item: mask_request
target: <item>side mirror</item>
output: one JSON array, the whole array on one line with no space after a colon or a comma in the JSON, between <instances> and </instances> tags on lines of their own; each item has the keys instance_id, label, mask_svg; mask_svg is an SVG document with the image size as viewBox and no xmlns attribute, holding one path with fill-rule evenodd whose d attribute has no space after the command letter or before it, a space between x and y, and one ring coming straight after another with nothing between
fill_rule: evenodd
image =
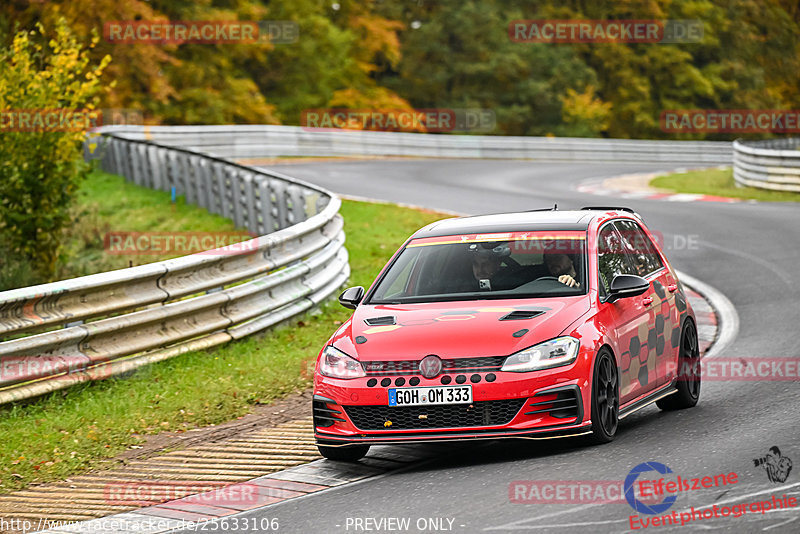
<instances>
[{"instance_id":1,"label":"side mirror","mask_svg":"<svg viewBox=\"0 0 800 534\"><path fill-rule=\"evenodd\" d=\"M359 286L355 286L347 289L339 296L339 303L346 308L355 310L358 305L364 297L365 291L363 287Z\"/></svg>"},{"instance_id":2,"label":"side mirror","mask_svg":"<svg viewBox=\"0 0 800 534\"><path fill-rule=\"evenodd\" d=\"M641 277L634 275L621 274L614 277L612 281L609 293L605 302L613 302L618 299L636 296L643 294L649 289L650 285L648 281Z\"/></svg>"}]
</instances>

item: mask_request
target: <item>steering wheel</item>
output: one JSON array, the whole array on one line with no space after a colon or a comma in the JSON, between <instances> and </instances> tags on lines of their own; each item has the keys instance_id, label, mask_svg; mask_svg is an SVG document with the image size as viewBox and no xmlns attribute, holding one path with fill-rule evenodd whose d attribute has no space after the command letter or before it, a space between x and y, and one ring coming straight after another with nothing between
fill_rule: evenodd
<instances>
[{"instance_id":1,"label":"steering wheel","mask_svg":"<svg viewBox=\"0 0 800 534\"><path fill-rule=\"evenodd\" d=\"M560 282L557 277L553 276L544 276L536 279L536 281L543 280L552 280L556 281L560 283Z\"/></svg>"}]
</instances>

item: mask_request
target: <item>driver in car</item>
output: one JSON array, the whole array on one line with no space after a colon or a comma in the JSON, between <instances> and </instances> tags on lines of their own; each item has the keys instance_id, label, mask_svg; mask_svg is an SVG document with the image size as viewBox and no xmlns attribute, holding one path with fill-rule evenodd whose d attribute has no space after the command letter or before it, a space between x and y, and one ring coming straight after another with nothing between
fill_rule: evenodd
<instances>
[{"instance_id":1,"label":"driver in car","mask_svg":"<svg viewBox=\"0 0 800 534\"><path fill-rule=\"evenodd\" d=\"M520 284L512 284L512 276L519 268L518 263L510 259L511 251L509 246L505 243L472 243L468 249L472 257L472 273L481 290L508 289Z\"/></svg>"},{"instance_id":2,"label":"driver in car","mask_svg":"<svg viewBox=\"0 0 800 534\"><path fill-rule=\"evenodd\" d=\"M544 256L545 263L552 276L557 277L558 281L570 287L578 288L581 285L576 281L577 275L572 261L568 255L563 253L546 253Z\"/></svg>"}]
</instances>

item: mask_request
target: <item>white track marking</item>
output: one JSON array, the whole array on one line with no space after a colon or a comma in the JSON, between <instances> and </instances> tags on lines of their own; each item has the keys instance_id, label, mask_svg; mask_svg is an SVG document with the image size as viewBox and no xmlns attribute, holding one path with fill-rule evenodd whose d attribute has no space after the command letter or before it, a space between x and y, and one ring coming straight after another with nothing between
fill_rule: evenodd
<instances>
[{"instance_id":1,"label":"white track marking","mask_svg":"<svg viewBox=\"0 0 800 534\"><path fill-rule=\"evenodd\" d=\"M735 339L739 330L739 317L734 306L728 298L717 289L681 271L677 271L678 278L687 285L699 293L709 302L716 312L718 317L718 330L717 339L703 358L711 358L719 356Z\"/></svg>"}]
</instances>

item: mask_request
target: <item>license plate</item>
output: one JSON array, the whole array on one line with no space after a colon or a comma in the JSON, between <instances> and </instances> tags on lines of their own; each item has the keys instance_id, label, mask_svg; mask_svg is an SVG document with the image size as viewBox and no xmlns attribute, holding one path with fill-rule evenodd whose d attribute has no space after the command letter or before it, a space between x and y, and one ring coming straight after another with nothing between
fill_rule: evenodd
<instances>
[{"instance_id":1,"label":"license plate","mask_svg":"<svg viewBox=\"0 0 800 534\"><path fill-rule=\"evenodd\" d=\"M388 390L388 406L396 406L431 405L462 404L472 403L472 386L467 385L465 386L452 386L405 388L392 388Z\"/></svg>"}]
</instances>

